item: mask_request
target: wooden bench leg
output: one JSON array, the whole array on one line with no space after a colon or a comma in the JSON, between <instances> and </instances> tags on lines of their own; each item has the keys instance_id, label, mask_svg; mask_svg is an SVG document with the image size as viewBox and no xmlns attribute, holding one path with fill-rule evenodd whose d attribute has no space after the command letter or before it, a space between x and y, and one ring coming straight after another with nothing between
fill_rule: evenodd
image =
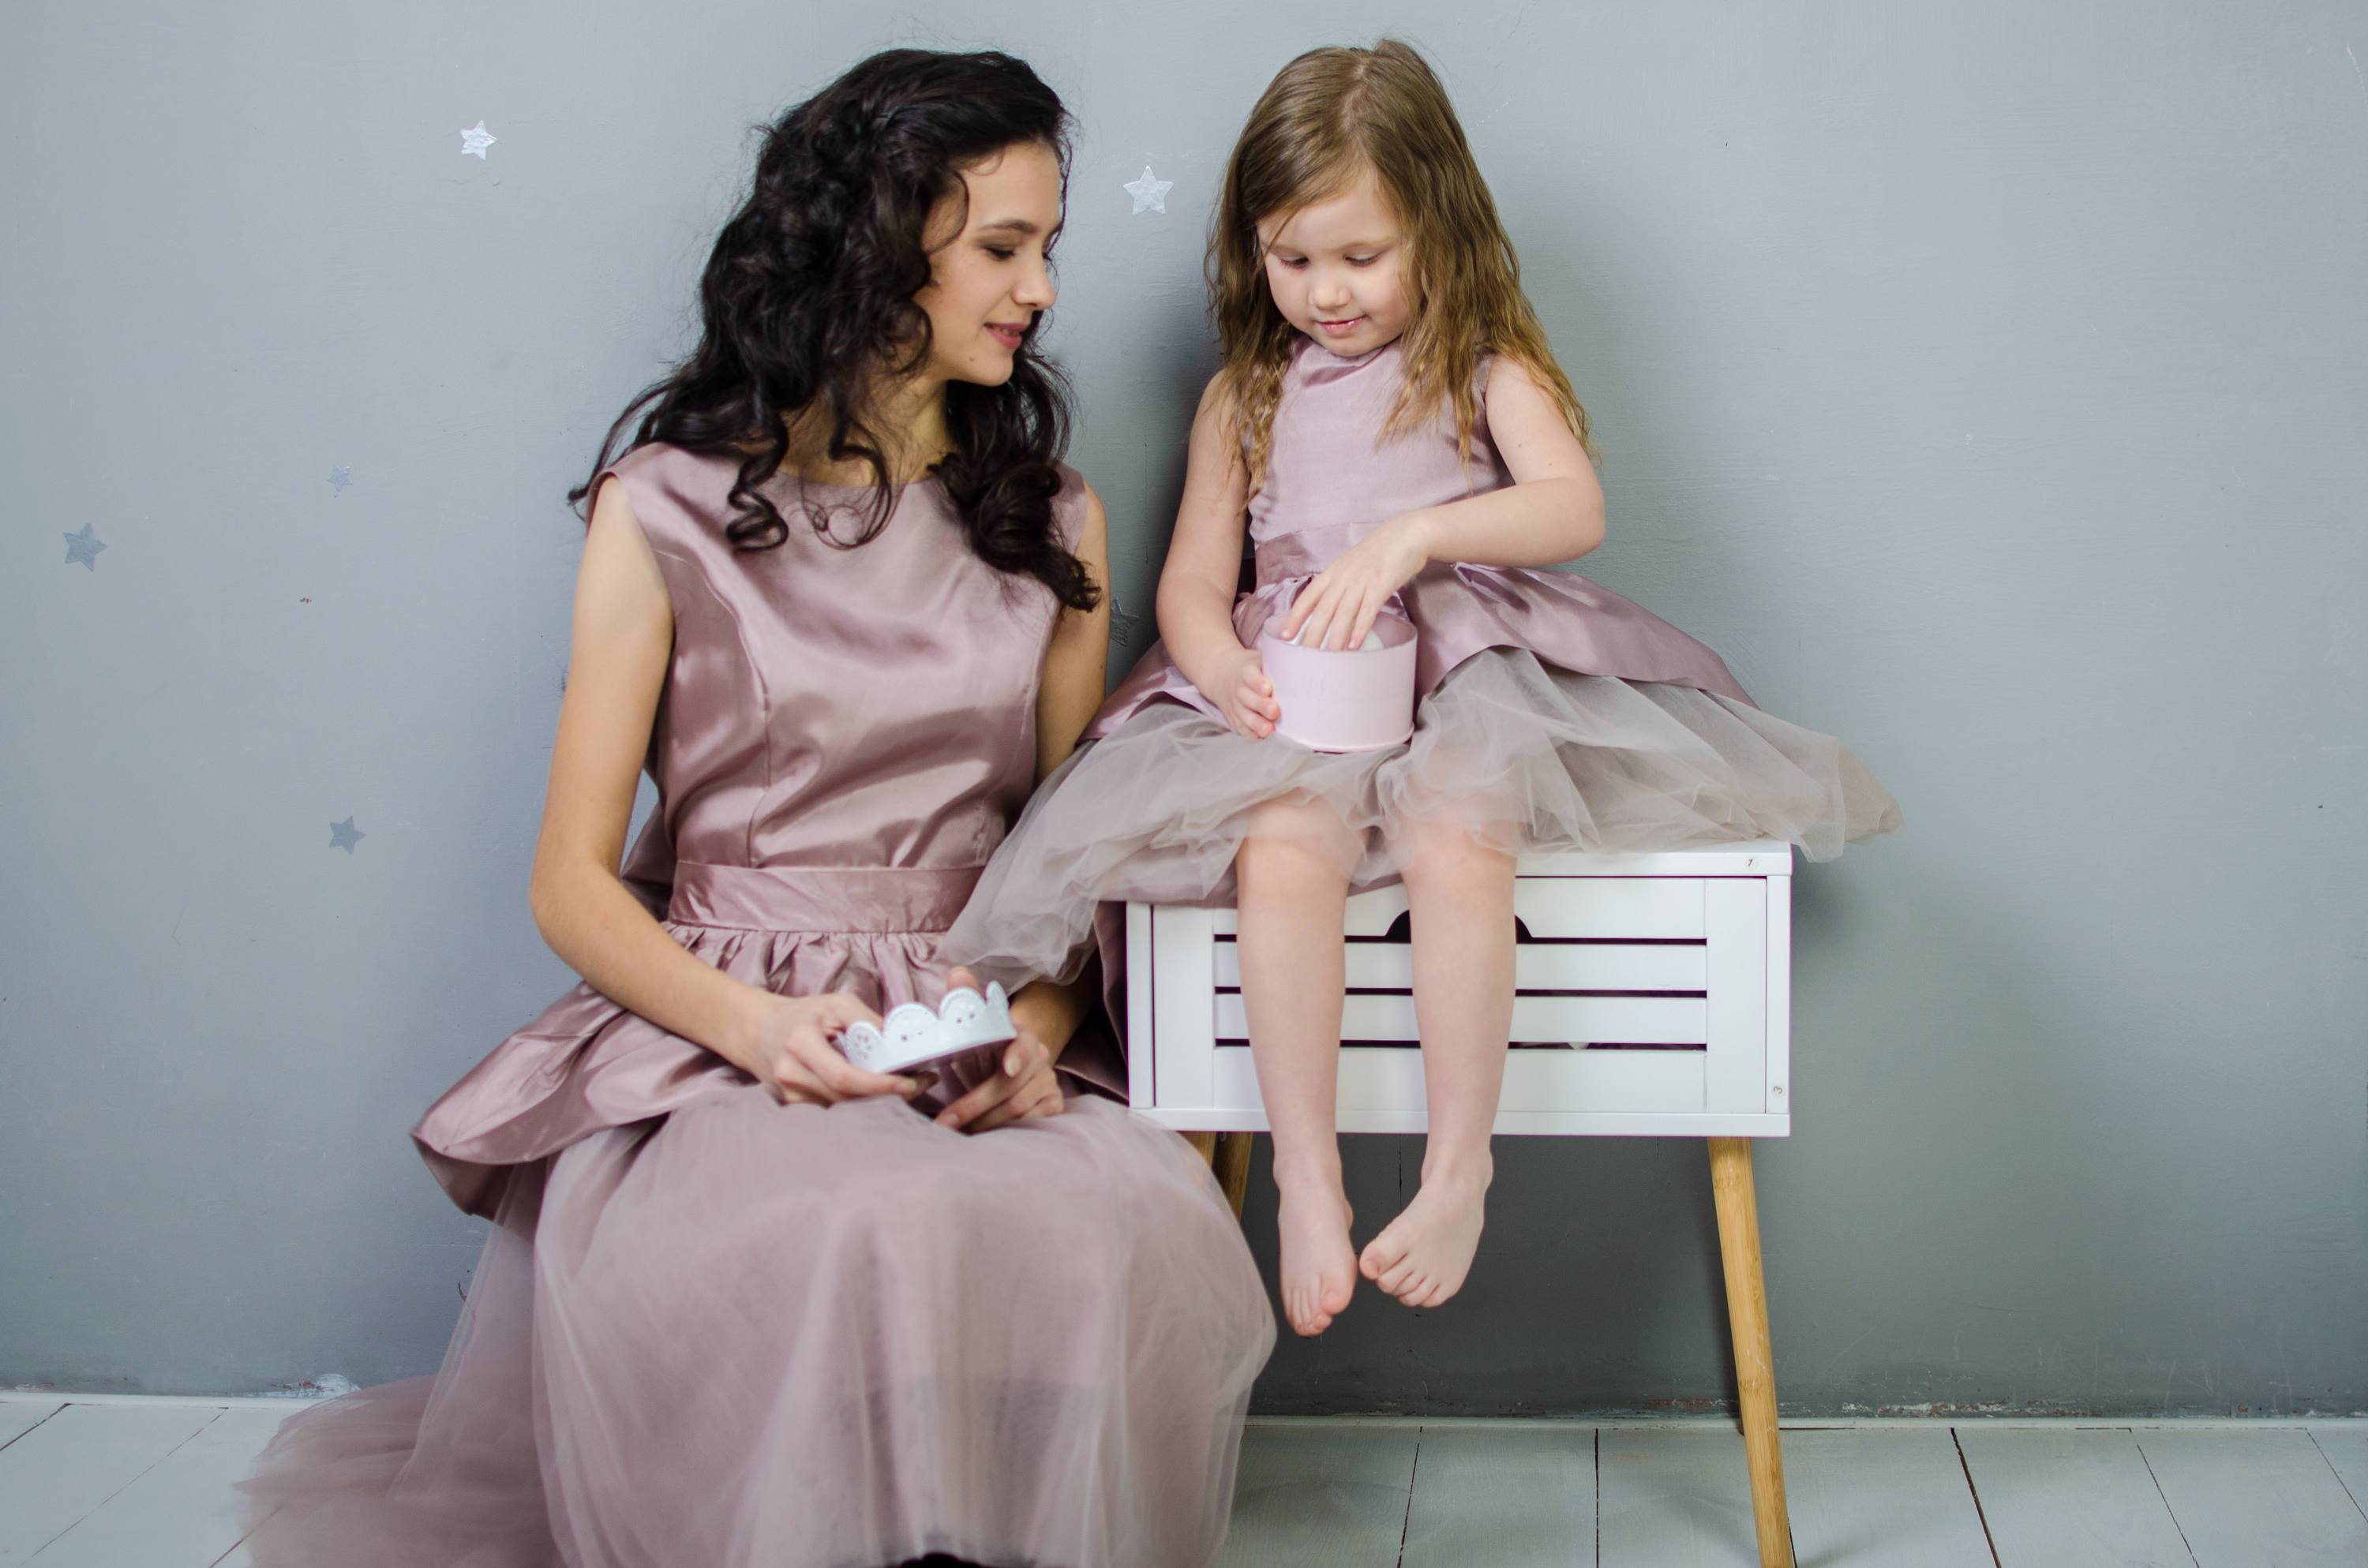
<instances>
[{"instance_id":1,"label":"wooden bench leg","mask_svg":"<svg viewBox=\"0 0 2368 1568\"><path fill-rule=\"evenodd\" d=\"M1235 1131L1223 1135L1213 1161L1214 1171L1230 1203L1236 1221L1240 1221L1244 1210L1249 1176L1253 1133L1247 1131Z\"/></svg>"},{"instance_id":2,"label":"wooden bench leg","mask_svg":"<svg viewBox=\"0 0 2368 1568\"><path fill-rule=\"evenodd\" d=\"M1251 1133L1244 1131L1220 1134L1212 1132L1189 1132L1181 1135L1209 1163L1227 1199L1237 1221L1242 1218L1246 1200L1251 1153Z\"/></svg>"},{"instance_id":3,"label":"wooden bench leg","mask_svg":"<svg viewBox=\"0 0 2368 1568\"><path fill-rule=\"evenodd\" d=\"M1760 1568L1794 1568L1784 1483L1749 1139L1713 1138L1708 1140L1743 1433L1746 1443Z\"/></svg>"}]
</instances>

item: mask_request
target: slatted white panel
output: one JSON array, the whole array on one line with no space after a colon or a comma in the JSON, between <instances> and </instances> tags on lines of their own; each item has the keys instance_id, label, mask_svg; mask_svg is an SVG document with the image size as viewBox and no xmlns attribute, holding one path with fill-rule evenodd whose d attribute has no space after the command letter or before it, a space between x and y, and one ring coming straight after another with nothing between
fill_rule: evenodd
<instances>
[{"instance_id":1,"label":"slatted white panel","mask_svg":"<svg viewBox=\"0 0 2368 1568\"><path fill-rule=\"evenodd\" d=\"M1514 898L1515 915L1536 937L1553 938L1700 938L1703 934L1702 878L1547 877L1517 875ZM1349 937L1381 937L1409 906L1404 886L1396 885L1359 894L1347 901L1345 932ZM1238 931L1235 910L1213 910L1215 933L1230 935Z\"/></svg>"},{"instance_id":2,"label":"slatted white panel","mask_svg":"<svg viewBox=\"0 0 2368 1568\"><path fill-rule=\"evenodd\" d=\"M1517 951L1511 1054L1497 1128L1500 1133L1779 1136L1789 1131L1789 1108L1781 1096L1788 1062L1791 850L1781 845L1635 856L1565 857L1523 862L1513 898L1525 935ZM1132 1085L1135 1108L1179 1129L1264 1129L1251 1056L1232 910L1130 906ZM1404 888L1393 886L1349 899L1338 1109L1342 1131L1421 1131L1425 1124L1418 1033L1406 933L1392 929L1408 907Z\"/></svg>"},{"instance_id":3,"label":"slatted white panel","mask_svg":"<svg viewBox=\"0 0 2368 1568\"><path fill-rule=\"evenodd\" d=\"M1512 1009L1511 1038L1521 1042L1582 1045L1593 1043L1702 1044L1709 1039L1705 999L1699 997L1589 996L1516 996ZM1343 1041L1417 1043L1418 1035L1415 1001L1410 994L1353 994L1344 997L1341 1035ZM1249 1040L1245 1004L1238 993L1212 993L1215 1039L1220 1041Z\"/></svg>"},{"instance_id":4,"label":"slatted white panel","mask_svg":"<svg viewBox=\"0 0 2368 1568\"><path fill-rule=\"evenodd\" d=\"M1578 944L1524 942L1516 949L1516 990L1703 991L1707 986L1708 962L1705 946L1693 943L1641 944L1607 942ZM1353 990L1411 989L1412 981L1411 949L1405 941L1360 941L1346 945L1346 985ZM1214 984L1221 989L1239 989L1240 972L1236 943L1221 937L1214 945Z\"/></svg>"},{"instance_id":5,"label":"slatted white panel","mask_svg":"<svg viewBox=\"0 0 2368 1568\"><path fill-rule=\"evenodd\" d=\"M1501 1107L1531 1111L1567 1112L1587 1110L1698 1111L1705 1108L1704 1052L1588 1051L1513 1053L1508 1058ZM1349 1117L1365 1112L1404 1110L1419 1117L1424 1099L1420 1052L1400 1049L1349 1047L1342 1050L1338 1104L1345 1131ZM1260 1106L1251 1050L1242 1045L1216 1050L1213 1107L1247 1110Z\"/></svg>"}]
</instances>

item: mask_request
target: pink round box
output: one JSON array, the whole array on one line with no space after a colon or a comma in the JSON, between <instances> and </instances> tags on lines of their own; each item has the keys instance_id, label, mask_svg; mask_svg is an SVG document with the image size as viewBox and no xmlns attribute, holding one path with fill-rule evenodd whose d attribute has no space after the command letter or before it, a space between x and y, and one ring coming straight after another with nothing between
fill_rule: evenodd
<instances>
[{"instance_id":1,"label":"pink round box","mask_svg":"<svg viewBox=\"0 0 2368 1568\"><path fill-rule=\"evenodd\" d=\"M1270 631L1261 631L1255 644L1281 710L1276 733L1316 751L1356 752L1386 748L1407 741L1414 726L1417 630L1398 615L1382 614L1372 630L1380 646L1370 649L1326 650L1282 641Z\"/></svg>"}]
</instances>

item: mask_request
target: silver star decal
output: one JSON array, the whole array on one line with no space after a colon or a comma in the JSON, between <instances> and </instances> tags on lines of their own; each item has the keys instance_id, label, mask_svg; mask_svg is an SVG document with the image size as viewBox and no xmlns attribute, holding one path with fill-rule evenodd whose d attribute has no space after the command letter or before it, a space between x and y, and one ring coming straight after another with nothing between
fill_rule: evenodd
<instances>
[{"instance_id":1,"label":"silver star decal","mask_svg":"<svg viewBox=\"0 0 2368 1568\"><path fill-rule=\"evenodd\" d=\"M350 816L340 823L330 824L331 838L329 846L333 848L342 848L350 856L359 841L367 835L354 826L354 818Z\"/></svg>"},{"instance_id":2,"label":"silver star decal","mask_svg":"<svg viewBox=\"0 0 2368 1568\"><path fill-rule=\"evenodd\" d=\"M1133 199L1133 213L1139 214L1147 210L1166 212L1165 197L1175 182L1157 180L1147 164L1140 179L1125 183L1124 187Z\"/></svg>"},{"instance_id":3,"label":"silver star decal","mask_svg":"<svg viewBox=\"0 0 2368 1568\"><path fill-rule=\"evenodd\" d=\"M482 119L475 127L459 131L461 142L461 155L475 155L482 161L486 161L486 149L499 140L488 132Z\"/></svg>"},{"instance_id":4,"label":"silver star decal","mask_svg":"<svg viewBox=\"0 0 2368 1568\"><path fill-rule=\"evenodd\" d=\"M1111 602L1110 629L1110 641L1122 645L1129 643L1140 624L1140 617L1125 608L1113 596Z\"/></svg>"},{"instance_id":5,"label":"silver star decal","mask_svg":"<svg viewBox=\"0 0 2368 1568\"><path fill-rule=\"evenodd\" d=\"M339 466L332 469L328 481L332 487L334 494L339 494L351 483L351 471L349 467Z\"/></svg>"},{"instance_id":6,"label":"silver star decal","mask_svg":"<svg viewBox=\"0 0 2368 1568\"><path fill-rule=\"evenodd\" d=\"M104 542L96 538L91 524L86 523L78 532L62 534L69 546L64 564L81 563L94 573L97 554L107 547Z\"/></svg>"}]
</instances>

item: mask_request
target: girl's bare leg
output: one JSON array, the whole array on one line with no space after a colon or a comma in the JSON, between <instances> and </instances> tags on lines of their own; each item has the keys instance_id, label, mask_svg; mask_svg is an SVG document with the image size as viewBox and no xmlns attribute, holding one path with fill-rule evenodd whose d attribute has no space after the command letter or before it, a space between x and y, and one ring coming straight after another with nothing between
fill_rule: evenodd
<instances>
[{"instance_id":1,"label":"girl's bare leg","mask_svg":"<svg viewBox=\"0 0 2368 1568\"><path fill-rule=\"evenodd\" d=\"M1349 1302L1357 1269L1337 1135L1337 1091L1344 986L1343 904L1358 846L1327 808L1281 804L1267 808L1237 854L1238 960L1255 1065L1273 1141L1279 1209L1281 1294L1287 1321L1302 1336L1320 1334Z\"/></svg>"},{"instance_id":2,"label":"girl's bare leg","mask_svg":"<svg viewBox=\"0 0 2368 1568\"><path fill-rule=\"evenodd\" d=\"M1460 826L1432 824L1407 830L1394 845L1409 894L1415 1004L1421 1040L1429 1127L1420 1187L1415 1199L1361 1252L1360 1271L1408 1307L1436 1306L1457 1293L1468 1272L1483 1226L1486 1193L1493 1176L1490 1137L1502 1086L1514 990L1513 858L1476 843Z\"/></svg>"}]
</instances>

